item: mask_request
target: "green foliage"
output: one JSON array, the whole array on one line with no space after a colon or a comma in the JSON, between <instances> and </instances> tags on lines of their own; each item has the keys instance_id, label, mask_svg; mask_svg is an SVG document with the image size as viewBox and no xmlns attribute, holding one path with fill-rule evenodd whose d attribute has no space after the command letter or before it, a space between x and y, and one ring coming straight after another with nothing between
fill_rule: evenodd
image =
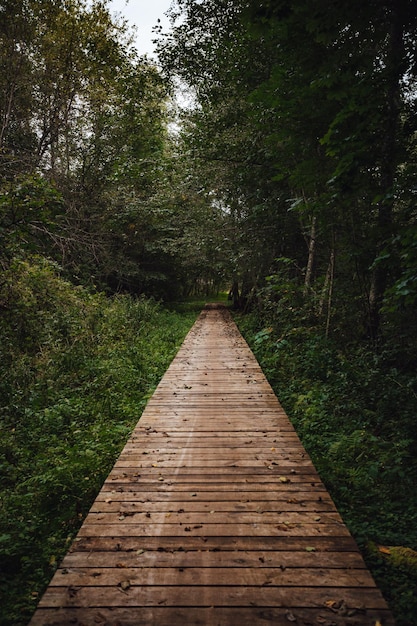
<instances>
[{"instance_id":1,"label":"green foliage","mask_svg":"<svg viewBox=\"0 0 417 626\"><path fill-rule=\"evenodd\" d=\"M40 249L45 250L51 242L51 238L57 218L63 209L63 202L62 197L55 187L43 178L37 175L26 175L16 176L12 182L0 183L0 241L1 257L10 256L24 248L30 253L34 253Z\"/></svg>"},{"instance_id":2,"label":"green foliage","mask_svg":"<svg viewBox=\"0 0 417 626\"><path fill-rule=\"evenodd\" d=\"M417 408L417 377L414 370L400 369L395 360L395 353L387 347L379 354L360 344L345 344L342 335L326 339L323 330L312 315L310 303L294 306L297 296L291 295L293 306L288 306L291 300L277 301L275 292L277 280L261 294L258 311L237 320L282 403L352 533L360 545L378 583L389 602L400 626L410 626L417 611L414 593L416 574L394 564L388 564L368 552L369 543L417 548L417 499L415 489L417 478L415 416ZM279 286L285 291L285 283Z\"/></svg>"},{"instance_id":3,"label":"green foliage","mask_svg":"<svg viewBox=\"0 0 417 626\"><path fill-rule=\"evenodd\" d=\"M1 624L25 625L59 559L63 556L128 436L138 420L147 400L176 352L195 317L195 312L178 314L163 309L153 300L124 296L108 297L73 286L61 278L55 265L41 258L15 262L2 275L0 289L0 364L1 429L0 452L1 497L0 536L0 581L2 592Z\"/></svg>"}]
</instances>

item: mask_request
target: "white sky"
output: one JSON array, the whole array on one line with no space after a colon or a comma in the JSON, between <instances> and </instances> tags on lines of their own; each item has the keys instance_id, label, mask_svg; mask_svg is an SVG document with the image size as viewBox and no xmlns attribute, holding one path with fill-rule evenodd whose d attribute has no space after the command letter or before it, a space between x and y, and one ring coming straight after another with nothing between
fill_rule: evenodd
<instances>
[{"instance_id":1,"label":"white sky","mask_svg":"<svg viewBox=\"0 0 417 626\"><path fill-rule=\"evenodd\" d=\"M169 22L164 13L168 10L171 5L171 0L110 0L109 5L110 12L113 14L118 13L127 19L130 25L137 27L135 45L140 55L147 53L149 57L155 57L153 40L157 36L151 31L157 24L159 18L165 33L169 27Z\"/></svg>"}]
</instances>

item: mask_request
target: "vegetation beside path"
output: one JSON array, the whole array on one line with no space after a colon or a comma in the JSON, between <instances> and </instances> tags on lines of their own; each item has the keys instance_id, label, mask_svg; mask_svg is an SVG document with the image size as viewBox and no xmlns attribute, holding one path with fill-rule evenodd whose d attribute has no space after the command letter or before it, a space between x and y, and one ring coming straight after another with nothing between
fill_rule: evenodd
<instances>
[{"instance_id":1,"label":"vegetation beside path","mask_svg":"<svg viewBox=\"0 0 417 626\"><path fill-rule=\"evenodd\" d=\"M108 297L71 284L61 278L54 264L40 258L29 261L18 261L1 277L0 300L3 313L0 319L0 395L1 399L0 482L0 578L1 594L0 625L26 626L44 589L69 546L130 433L136 424L148 399L179 348L198 313L183 305L181 313L166 310L152 299L123 296Z\"/></svg>"},{"instance_id":2,"label":"vegetation beside path","mask_svg":"<svg viewBox=\"0 0 417 626\"><path fill-rule=\"evenodd\" d=\"M417 626L417 496L415 488L417 481L417 462L415 428L417 377L414 368L400 367L394 344L386 344L379 352L364 342L345 342L343 336L335 334L326 338L323 330L315 321L307 302L297 307L284 297L275 302L273 291L266 289L259 296L256 313L235 316L238 324L290 418L349 529L355 538L376 581L386 598L399 626ZM406 358L403 350L400 358Z\"/></svg>"}]
</instances>

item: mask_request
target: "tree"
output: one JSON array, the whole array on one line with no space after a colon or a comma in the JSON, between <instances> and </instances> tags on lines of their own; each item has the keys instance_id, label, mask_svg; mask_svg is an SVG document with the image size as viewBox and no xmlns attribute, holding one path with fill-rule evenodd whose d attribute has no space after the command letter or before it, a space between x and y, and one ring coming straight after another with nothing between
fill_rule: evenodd
<instances>
[{"instance_id":1,"label":"tree","mask_svg":"<svg viewBox=\"0 0 417 626\"><path fill-rule=\"evenodd\" d=\"M113 219L119 208L132 194L144 200L154 195L160 177L166 138L167 113L166 106L167 91L157 69L145 59L138 58L130 43L126 24L112 19L105 3L80 0L52 3L48 0L22 0L16 3L4 2L0 59L4 70L0 79L3 97L0 157L3 161L1 184L2 198L0 218L4 243L3 254L15 255L17 240L22 254L31 253L35 241L37 251L56 259L72 279L104 285L113 272L132 271L114 246L125 226ZM48 194L61 200L51 203Z\"/></svg>"},{"instance_id":2,"label":"tree","mask_svg":"<svg viewBox=\"0 0 417 626\"><path fill-rule=\"evenodd\" d=\"M404 124L413 105L410 95L415 73L416 10L410 1L330 4L321 0L245 2L179 0L176 5L183 22L175 26L177 12L173 11L174 29L160 47L164 66L190 84L198 102L192 115L194 153L211 165L212 175L207 184L227 198L229 206L245 207L241 214L250 215L254 229L260 205L274 207L269 211L271 232L283 231L283 252L299 266L305 294L318 299L317 311L323 311L323 293L342 310L349 298L354 303L360 293L366 312L366 332L374 341L379 337L381 307L390 278L389 267L380 259L399 220L399 177L414 132ZM294 237L294 220L298 222L298 234ZM362 310L357 307L354 313L356 319ZM285 214L290 207L292 220ZM327 306L326 327L330 310Z\"/></svg>"}]
</instances>

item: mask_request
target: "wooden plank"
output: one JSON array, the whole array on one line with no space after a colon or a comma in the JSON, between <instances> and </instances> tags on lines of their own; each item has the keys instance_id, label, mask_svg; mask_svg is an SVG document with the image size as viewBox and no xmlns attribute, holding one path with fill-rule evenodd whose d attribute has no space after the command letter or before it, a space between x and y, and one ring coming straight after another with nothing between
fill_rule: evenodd
<instances>
[{"instance_id":1,"label":"wooden plank","mask_svg":"<svg viewBox=\"0 0 417 626\"><path fill-rule=\"evenodd\" d=\"M152 524L129 524L105 525L88 523L88 525L83 525L79 532L78 537L107 536L116 536L120 537L131 536L152 536L156 534L160 537L166 537L189 534L193 536L203 537L230 536L256 536L260 537L281 536L296 537L300 536L313 538L323 535L335 537L345 536L349 534L345 526L337 524L301 524L281 523L243 524L239 523L231 524L210 524L206 523L192 524L185 523L175 525L165 522Z\"/></svg>"},{"instance_id":2,"label":"wooden plank","mask_svg":"<svg viewBox=\"0 0 417 626\"><path fill-rule=\"evenodd\" d=\"M336 511L318 513L303 510L296 512L291 511L283 512L273 512L261 510L252 511L238 510L233 512L212 510L208 511L189 512L182 509L165 512L149 512L150 507L143 505L141 511L124 510L111 513L102 511L91 513L86 517L85 524L114 524L119 525L121 521L125 525L141 523L156 524L197 524L201 523L208 524L264 524L268 523L283 524L314 524L320 526L324 524L333 524L344 525L340 516Z\"/></svg>"},{"instance_id":3,"label":"wooden plank","mask_svg":"<svg viewBox=\"0 0 417 626\"><path fill-rule=\"evenodd\" d=\"M249 551L262 553L264 551L281 553L288 550L296 552L302 551L315 553L328 552L339 556L342 567L344 566L344 553L349 552L359 553L355 542L350 535L338 537L336 542L333 537L319 536L312 541L310 537L299 537L293 538L288 536L260 537L251 536L247 537L226 536L209 537L203 536L192 536L188 535L181 537L173 536L162 538L156 535L152 536L107 537L103 536L94 537L94 536L77 537L70 548L69 553L88 552L91 558L103 551L113 551L119 555L144 550L154 550L161 554L167 552L198 550L207 554L211 551L216 552L240 550L243 555Z\"/></svg>"},{"instance_id":4,"label":"wooden plank","mask_svg":"<svg viewBox=\"0 0 417 626\"><path fill-rule=\"evenodd\" d=\"M178 585L172 586L157 586L149 587L133 586L125 590L118 585L103 587L50 587L38 606L62 607L66 605L89 608L96 607L130 607L134 608L152 606L203 607L236 607L249 606L321 608L327 603L342 601L351 609L385 609L386 605L381 595L376 588L345 588L337 586L320 588L312 587L240 586L194 586L191 594L188 586ZM336 570L339 577L341 570Z\"/></svg>"},{"instance_id":5,"label":"wooden plank","mask_svg":"<svg viewBox=\"0 0 417 626\"><path fill-rule=\"evenodd\" d=\"M308 485L304 491L300 485L296 493L285 491L274 491L269 487L265 490L259 488L259 484L251 485L245 484L246 488L230 491L230 489L216 489L216 484L212 490L205 489L204 498L191 491L187 485L181 489L158 492L148 492L133 486L131 490L113 489L102 489L98 495L95 504L96 510L100 510L100 503L119 502L189 502L200 504L206 502L218 502L220 507L225 502L253 503L262 502L292 503L307 502L317 503L318 507L322 503L331 503L332 511L335 507L327 491L317 489L308 491Z\"/></svg>"},{"instance_id":6,"label":"wooden plank","mask_svg":"<svg viewBox=\"0 0 417 626\"><path fill-rule=\"evenodd\" d=\"M224 492L229 495L235 492L231 490L230 481L236 477L230 474L229 479L218 479L205 482L194 475L182 477L175 480L169 475L165 474L164 482L160 481L157 474L152 482L150 479L143 480L139 477L131 482L124 482L106 481L103 486L102 493L132 493L140 490L143 494L153 491L161 493L189 492L191 497L205 499L210 492ZM305 481L297 483L293 481L283 484L278 480L274 481L272 476L268 481L266 476L262 482L249 478L239 483L239 488L234 480L233 488L237 490L237 495L244 498L255 489L258 493L269 492L274 489L278 490L289 498L311 487L312 492L316 491L319 497L321 492L326 493L324 486L316 482ZM163 474L158 475L163 478Z\"/></svg>"},{"instance_id":7,"label":"wooden plank","mask_svg":"<svg viewBox=\"0 0 417 626\"><path fill-rule=\"evenodd\" d=\"M240 607L216 607L186 607L142 607L134 612L130 608L119 607L116 611L112 608L88 608L68 607L64 609L44 608L39 609L36 617L32 622L33 626L79 626L83 625L112 626L119 624L126 626L149 626L153 624L160 626L189 625L232 626L238 624L242 626L249 626L272 623L276 626L288 626L292 623L296 625L320 625L345 626L359 624L365 624L373 626L379 622L385 626L395 626L391 616L384 611L365 609L350 610L350 619L342 615L340 609L327 607L315 608L310 608Z\"/></svg>"},{"instance_id":8,"label":"wooden plank","mask_svg":"<svg viewBox=\"0 0 417 626\"><path fill-rule=\"evenodd\" d=\"M393 626L393 619L354 542L280 404L244 340L224 308L203 311L151 399L91 509L69 551L52 580L32 620L30 626L78 624L179 626L204 623L208 626L246 626L266 623L345 626L373 626L377 623Z\"/></svg>"},{"instance_id":9,"label":"wooden plank","mask_svg":"<svg viewBox=\"0 0 417 626\"><path fill-rule=\"evenodd\" d=\"M197 568L211 568L215 567L230 568L250 568L261 569L270 567L281 568L298 568L361 569L365 569L365 564L357 552L346 552L343 556L343 564L340 559L339 553L318 551L264 551L260 550L252 551L234 550L224 551L218 550L212 551L192 550L175 550L168 552L140 549L129 552L111 551L97 551L93 558L89 551L69 553L66 558L66 565L67 569L78 568L124 568L143 567L163 568L167 567L176 568L184 567ZM239 575L235 573L236 579Z\"/></svg>"},{"instance_id":10,"label":"wooden plank","mask_svg":"<svg viewBox=\"0 0 417 626\"><path fill-rule=\"evenodd\" d=\"M57 571L50 584L51 587L66 587L71 586L94 587L106 587L119 586L122 581L128 581L129 588L138 587L170 586L205 587L253 586L266 587L321 587L334 587L336 577L339 588L354 587L371 588L375 585L367 569L351 569L311 568L306 567L296 568L282 566L273 568L269 567L230 567L222 568L217 566L205 567L192 567L188 566L172 567L120 567L118 563L115 567L66 567Z\"/></svg>"},{"instance_id":11,"label":"wooden plank","mask_svg":"<svg viewBox=\"0 0 417 626\"><path fill-rule=\"evenodd\" d=\"M293 501L289 500L274 501L262 500L246 502L228 500L218 502L217 498L212 502L206 502L191 500L187 502L161 501L159 499L152 501L145 500L139 504L136 500L126 500L121 502L107 499L104 501L97 499L90 510L90 513L109 513L113 512L120 513L133 514L144 509L151 512L172 512L181 509L187 512L232 512L239 513L243 511L248 512L276 512L281 513L287 511L313 511L314 513L334 511L334 507L332 501L322 502L301 500L293 499ZM146 501L146 508L144 505Z\"/></svg>"}]
</instances>

